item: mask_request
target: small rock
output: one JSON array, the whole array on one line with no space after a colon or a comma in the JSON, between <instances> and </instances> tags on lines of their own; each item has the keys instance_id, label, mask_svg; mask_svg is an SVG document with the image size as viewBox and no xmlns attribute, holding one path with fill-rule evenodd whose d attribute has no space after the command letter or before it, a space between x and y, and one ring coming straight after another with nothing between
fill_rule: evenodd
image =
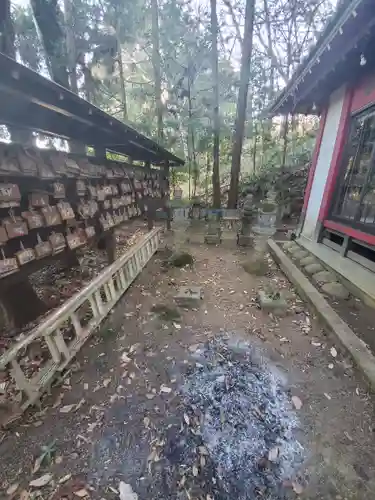
<instances>
[{"instance_id":1,"label":"small rock","mask_svg":"<svg viewBox=\"0 0 375 500\"><path fill-rule=\"evenodd\" d=\"M304 267L305 272L309 275L312 275L317 273L323 271L323 267L318 263L314 264L310 264Z\"/></svg>"},{"instance_id":2,"label":"small rock","mask_svg":"<svg viewBox=\"0 0 375 500\"><path fill-rule=\"evenodd\" d=\"M328 295L334 298L339 299L346 300L348 299L350 294L349 293L347 289L341 284L337 282L328 282L330 283L325 283L322 287L322 291Z\"/></svg>"},{"instance_id":3,"label":"small rock","mask_svg":"<svg viewBox=\"0 0 375 500\"><path fill-rule=\"evenodd\" d=\"M317 259L313 256L311 255L309 255L300 260L300 265L304 267L308 265L314 264L318 264L318 263Z\"/></svg>"},{"instance_id":4,"label":"small rock","mask_svg":"<svg viewBox=\"0 0 375 500\"><path fill-rule=\"evenodd\" d=\"M322 285L328 283L336 282L335 281L335 277L331 272L327 271L321 271L312 275L312 281L316 283Z\"/></svg>"}]
</instances>

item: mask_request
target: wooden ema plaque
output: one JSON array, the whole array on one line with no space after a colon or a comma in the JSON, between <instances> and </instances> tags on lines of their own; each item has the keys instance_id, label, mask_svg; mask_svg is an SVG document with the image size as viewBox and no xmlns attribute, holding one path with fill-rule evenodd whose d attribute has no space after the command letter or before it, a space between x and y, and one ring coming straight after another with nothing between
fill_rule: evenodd
<instances>
[{"instance_id":1,"label":"wooden ema plaque","mask_svg":"<svg viewBox=\"0 0 375 500\"><path fill-rule=\"evenodd\" d=\"M27 224L18 217L14 217L14 216L10 219L4 219L3 221L3 225L6 231L7 235L9 239L16 238L23 236L28 234Z\"/></svg>"},{"instance_id":2,"label":"wooden ema plaque","mask_svg":"<svg viewBox=\"0 0 375 500\"><path fill-rule=\"evenodd\" d=\"M103 186L103 188L102 188L104 192L106 197L108 196L112 196L112 187L109 185L105 185L107 186Z\"/></svg>"},{"instance_id":3,"label":"wooden ema plaque","mask_svg":"<svg viewBox=\"0 0 375 500\"><path fill-rule=\"evenodd\" d=\"M104 189L100 188L97 191L97 197L98 201L102 202L104 201L106 197L106 193L105 193Z\"/></svg>"},{"instance_id":4,"label":"wooden ema plaque","mask_svg":"<svg viewBox=\"0 0 375 500\"><path fill-rule=\"evenodd\" d=\"M22 217L26 222L29 230L36 229L44 226L44 221L42 215L36 211L31 210L20 213Z\"/></svg>"},{"instance_id":5,"label":"wooden ema plaque","mask_svg":"<svg viewBox=\"0 0 375 500\"><path fill-rule=\"evenodd\" d=\"M4 277L14 273L18 271L19 269L18 264L16 258L5 258L4 253L5 252L1 249L2 258L0 258L0 277Z\"/></svg>"},{"instance_id":6,"label":"wooden ema plaque","mask_svg":"<svg viewBox=\"0 0 375 500\"><path fill-rule=\"evenodd\" d=\"M36 257L36 259L41 259L46 257L52 254L53 253L53 249L51 244L50 241L42 241L39 235L37 235L38 242L34 249Z\"/></svg>"},{"instance_id":7,"label":"wooden ema plaque","mask_svg":"<svg viewBox=\"0 0 375 500\"><path fill-rule=\"evenodd\" d=\"M29 195L29 204L30 206L39 208L44 207L49 205L49 195L44 193L40 193L34 192Z\"/></svg>"},{"instance_id":8,"label":"wooden ema plaque","mask_svg":"<svg viewBox=\"0 0 375 500\"><path fill-rule=\"evenodd\" d=\"M87 239L93 238L96 234L95 227L93 226L87 226L85 229Z\"/></svg>"},{"instance_id":9,"label":"wooden ema plaque","mask_svg":"<svg viewBox=\"0 0 375 500\"><path fill-rule=\"evenodd\" d=\"M19 206L20 204L21 196L19 188L17 184L10 184L0 183L0 207L3 208Z\"/></svg>"},{"instance_id":10,"label":"wooden ema plaque","mask_svg":"<svg viewBox=\"0 0 375 500\"><path fill-rule=\"evenodd\" d=\"M59 253L65 249L66 247L66 242L63 234L61 233L52 233L49 237L49 241L51 244L53 250L53 254L55 254Z\"/></svg>"},{"instance_id":11,"label":"wooden ema plaque","mask_svg":"<svg viewBox=\"0 0 375 500\"><path fill-rule=\"evenodd\" d=\"M46 206L41 209L42 214L44 217L46 226L49 227L58 225L62 223L62 220L59 212L56 206Z\"/></svg>"},{"instance_id":12,"label":"wooden ema plaque","mask_svg":"<svg viewBox=\"0 0 375 500\"><path fill-rule=\"evenodd\" d=\"M92 199L93 198L97 198L97 188L95 186L89 185L88 187L88 191Z\"/></svg>"},{"instance_id":13,"label":"wooden ema plaque","mask_svg":"<svg viewBox=\"0 0 375 500\"><path fill-rule=\"evenodd\" d=\"M77 195L81 197L81 196L85 196L87 187L85 182L81 180L78 180L76 183L76 189Z\"/></svg>"},{"instance_id":14,"label":"wooden ema plaque","mask_svg":"<svg viewBox=\"0 0 375 500\"><path fill-rule=\"evenodd\" d=\"M70 203L61 201L57 204L57 208L60 214L62 220L70 220L75 218L75 215Z\"/></svg>"},{"instance_id":15,"label":"wooden ema plaque","mask_svg":"<svg viewBox=\"0 0 375 500\"><path fill-rule=\"evenodd\" d=\"M15 253L15 256L19 265L22 266L32 261L36 258L34 250L30 248L24 248L22 242L21 243L21 250Z\"/></svg>"},{"instance_id":16,"label":"wooden ema plaque","mask_svg":"<svg viewBox=\"0 0 375 500\"><path fill-rule=\"evenodd\" d=\"M53 197L56 199L65 199L66 193L64 184L57 182L56 182L52 184L53 190Z\"/></svg>"},{"instance_id":17,"label":"wooden ema plaque","mask_svg":"<svg viewBox=\"0 0 375 500\"><path fill-rule=\"evenodd\" d=\"M4 227L2 226L0 226L0 244L1 246L5 244L8 240L8 236L6 231Z\"/></svg>"},{"instance_id":18,"label":"wooden ema plaque","mask_svg":"<svg viewBox=\"0 0 375 500\"><path fill-rule=\"evenodd\" d=\"M83 245L84 243L82 240L81 235L77 232L67 233L66 239L68 246L71 250L73 250Z\"/></svg>"}]
</instances>

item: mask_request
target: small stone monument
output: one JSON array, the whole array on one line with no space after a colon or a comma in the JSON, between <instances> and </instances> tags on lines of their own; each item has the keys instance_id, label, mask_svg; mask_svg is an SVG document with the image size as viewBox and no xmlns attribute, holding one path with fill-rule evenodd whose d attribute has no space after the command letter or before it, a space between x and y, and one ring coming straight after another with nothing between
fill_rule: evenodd
<instances>
[{"instance_id":1,"label":"small stone monument","mask_svg":"<svg viewBox=\"0 0 375 500\"><path fill-rule=\"evenodd\" d=\"M221 214L219 210L208 210L207 215L207 225L205 239L205 244L214 244L212 245L220 244L222 240L222 232L220 220L221 218Z\"/></svg>"},{"instance_id":2,"label":"small stone monument","mask_svg":"<svg viewBox=\"0 0 375 500\"><path fill-rule=\"evenodd\" d=\"M205 208L203 203L197 198L192 202L192 203L189 210L188 217L190 220L190 226L192 229L196 229L204 227L205 221Z\"/></svg>"},{"instance_id":3,"label":"small stone monument","mask_svg":"<svg viewBox=\"0 0 375 500\"><path fill-rule=\"evenodd\" d=\"M240 231L237 236L237 244L240 246L251 246L253 242L253 239L251 235L251 229L254 219L254 217L257 211L254 204L252 194L247 194L243 205L241 221L241 227Z\"/></svg>"},{"instance_id":4,"label":"small stone monument","mask_svg":"<svg viewBox=\"0 0 375 500\"><path fill-rule=\"evenodd\" d=\"M200 200L199 198L195 198L190 206L188 215L189 221L189 227L187 228L189 235L187 240L191 242L202 243L205 232L205 215L206 211L205 206Z\"/></svg>"},{"instance_id":5,"label":"small stone monument","mask_svg":"<svg viewBox=\"0 0 375 500\"><path fill-rule=\"evenodd\" d=\"M252 227L252 231L254 235L254 252L249 261L248 260L245 264L247 272L254 274L265 274L265 270L269 267L265 258L267 251L267 240L276 233L276 219L277 205L269 198L259 206L256 222Z\"/></svg>"}]
</instances>

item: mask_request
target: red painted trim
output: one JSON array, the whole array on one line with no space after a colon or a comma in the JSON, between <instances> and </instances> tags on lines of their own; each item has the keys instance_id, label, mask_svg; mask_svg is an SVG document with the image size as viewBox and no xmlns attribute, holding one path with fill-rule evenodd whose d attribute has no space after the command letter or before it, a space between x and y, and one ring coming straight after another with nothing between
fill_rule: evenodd
<instances>
[{"instance_id":1,"label":"red painted trim","mask_svg":"<svg viewBox=\"0 0 375 500\"><path fill-rule=\"evenodd\" d=\"M325 220L323 225L329 229L335 230L345 234L353 238L375 246L375 236L363 232L344 225L330 220Z\"/></svg>"},{"instance_id":2,"label":"red painted trim","mask_svg":"<svg viewBox=\"0 0 375 500\"><path fill-rule=\"evenodd\" d=\"M332 157L320 209L318 219L322 222L327 217L332 196L334 191L336 180L339 174L340 162L346 141L350 117L350 113L353 91L351 88L347 88L345 92L338 130Z\"/></svg>"},{"instance_id":3,"label":"red painted trim","mask_svg":"<svg viewBox=\"0 0 375 500\"><path fill-rule=\"evenodd\" d=\"M310 196L314 178L320 150L323 136L325 127L328 110L326 107L322 112L320 119L319 127L316 139L316 141L309 172L304 197L302 212L306 212Z\"/></svg>"}]
</instances>

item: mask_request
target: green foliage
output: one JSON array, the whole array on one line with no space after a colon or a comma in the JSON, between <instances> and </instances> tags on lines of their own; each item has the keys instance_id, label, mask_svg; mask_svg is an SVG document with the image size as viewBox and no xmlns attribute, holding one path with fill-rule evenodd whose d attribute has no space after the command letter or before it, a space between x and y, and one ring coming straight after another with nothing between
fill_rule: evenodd
<instances>
[{"instance_id":1,"label":"green foliage","mask_svg":"<svg viewBox=\"0 0 375 500\"><path fill-rule=\"evenodd\" d=\"M73 34L73 46L68 45L59 51L74 61L78 93L116 117L127 122L141 132L156 139L157 133L155 82L152 59L151 13L149 0L65 0L54 4L58 13L53 22L65 33L70 30ZM280 167L284 164L291 168L308 164L313 146L316 121L296 116L284 135L282 120L269 121L264 116L264 110L291 74L307 51L332 9L330 0L305 2L301 0L265 0L256 3L250 83L241 167L241 188L251 186L261 198L270 186L276 183ZM213 79L212 70L209 2L199 2L192 0L158 0L164 145L174 153L187 159L186 169L172 170L171 185L188 185L189 195L200 195L208 199L211 193L213 135ZM219 25L218 62L219 68L220 170L223 192L229 183L232 141L235 120L244 19L245 1L226 0L217 4ZM29 5L13 4L12 15L17 55L23 63L44 74L49 72L48 58ZM70 5L72 18L69 26L64 26L64 5ZM50 0L33 0L33 4L42 4Z\"/></svg>"}]
</instances>

